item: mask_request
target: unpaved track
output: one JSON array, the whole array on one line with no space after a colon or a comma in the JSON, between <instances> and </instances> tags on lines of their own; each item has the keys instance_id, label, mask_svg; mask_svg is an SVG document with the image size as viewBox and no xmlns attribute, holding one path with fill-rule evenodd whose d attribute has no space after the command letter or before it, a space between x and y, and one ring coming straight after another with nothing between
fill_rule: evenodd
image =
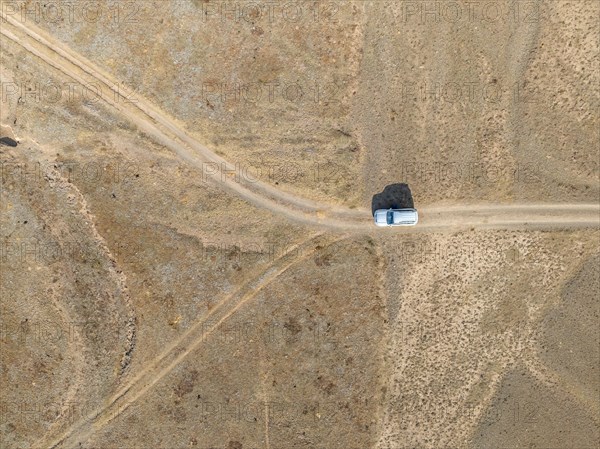
<instances>
[{"instance_id":1,"label":"unpaved track","mask_svg":"<svg viewBox=\"0 0 600 449\"><path fill-rule=\"evenodd\" d=\"M102 95L102 100L126 116L142 130L173 151L180 157L201 170L207 162L217 164L220 170L210 176L214 182L254 204L299 222L343 231L376 232L369 210L338 208L288 194L262 182L237 182L224 175L225 171L235 172L235 168L185 132L182 125L136 94L134 102ZM272 265L263 276L247 284L231 296L226 298L209 314L197 322L179 339L151 363L93 414L92 419L80 421L62 434L49 433L35 445L40 448L73 447L80 442L86 442L90 436L141 397L202 343L206 337L262 289L296 262L284 256ZM420 209L420 222L417 227L381 230L385 232L421 232L473 228L506 229L553 229L583 227L596 227L600 225L600 206L596 204L544 204L445 206ZM42 31L30 29L12 18L2 15L4 21L0 33L77 82L85 85L93 82L102 86L102 92L112 92L113 86L120 84L101 69ZM209 317L216 323L207 330L203 326ZM300 246L309 246L319 240L311 239Z\"/></svg>"},{"instance_id":2,"label":"unpaved track","mask_svg":"<svg viewBox=\"0 0 600 449\"><path fill-rule=\"evenodd\" d=\"M235 167L197 141L189 135L170 117L136 94L134 99L114 98L114 95L101 95L100 99L121 112L143 130L186 160L202 170L209 163L214 163L219 170L212 178L227 188L234 191L255 204L275 210L280 209L280 202L286 206L282 209L291 209L303 212L316 212L329 206L323 205L282 192L260 181L252 182L248 181L238 182L229 178L225 172L235 172ZM83 85L99 85L102 92L114 92L114 87L121 84L108 74L43 31L26 26L9 16L1 15L6 20L1 29L1 33L53 67Z\"/></svg>"},{"instance_id":3,"label":"unpaved track","mask_svg":"<svg viewBox=\"0 0 600 449\"><path fill-rule=\"evenodd\" d=\"M80 444L85 444L92 435L122 413L149 390L200 345L234 313L293 265L311 256L315 251L317 246L324 248L338 241L342 240L346 237L318 234L301 243L297 244L270 265L261 275L245 284L236 291L219 302L217 306L195 323L162 353L151 362L124 386L101 406L85 418L77 422L65 431L48 433L33 446L42 449L51 448L76 447Z\"/></svg>"},{"instance_id":4,"label":"unpaved track","mask_svg":"<svg viewBox=\"0 0 600 449\"><path fill-rule=\"evenodd\" d=\"M220 168L215 174L207 173L211 180L255 205L285 216L297 222L345 231L365 232L374 231L370 211L363 209L347 209L316 202L283 192L263 182L236 181L225 175L226 171L235 172L235 168L185 132L181 125L137 94L133 102L102 94L101 99L127 117L142 130L173 151L187 162L205 172L206 164ZM510 229L552 229L586 227L596 227L600 225L600 204L560 204L489 205L453 206L420 209L420 224L414 228L399 228L404 232L418 232L465 228ZM113 87L119 83L108 74L43 31L30 29L11 17L3 15L4 22L0 31L2 35L18 44L56 69L83 85L91 83L100 84L103 92L113 92Z\"/></svg>"}]
</instances>

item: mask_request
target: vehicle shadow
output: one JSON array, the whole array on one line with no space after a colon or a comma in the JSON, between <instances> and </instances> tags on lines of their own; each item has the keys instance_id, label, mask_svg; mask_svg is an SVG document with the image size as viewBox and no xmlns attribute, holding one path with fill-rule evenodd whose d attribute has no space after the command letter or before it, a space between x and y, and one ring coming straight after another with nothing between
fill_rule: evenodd
<instances>
[{"instance_id":1,"label":"vehicle shadow","mask_svg":"<svg viewBox=\"0 0 600 449\"><path fill-rule=\"evenodd\" d=\"M18 143L18 142L8 137L1 137L0 140L0 145L3 145L11 147L17 147Z\"/></svg>"},{"instance_id":2,"label":"vehicle shadow","mask_svg":"<svg viewBox=\"0 0 600 449\"><path fill-rule=\"evenodd\" d=\"M382 192L374 195L372 198L372 214L374 215L375 211L379 209L391 209L414 208L414 203L411 191L407 183L398 183L386 186Z\"/></svg>"}]
</instances>

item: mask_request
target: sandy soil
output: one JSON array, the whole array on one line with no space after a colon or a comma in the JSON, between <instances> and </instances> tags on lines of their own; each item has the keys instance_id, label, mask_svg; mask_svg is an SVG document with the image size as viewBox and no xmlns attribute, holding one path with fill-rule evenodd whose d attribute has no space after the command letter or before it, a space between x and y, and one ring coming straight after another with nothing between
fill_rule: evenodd
<instances>
[{"instance_id":1,"label":"sandy soil","mask_svg":"<svg viewBox=\"0 0 600 449\"><path fill-rule=\"evenodd\" d=\"M599 97L598 34L600 7L596 1L466 2L367 1L270 3L197 0L72 3L1 0L0 5L0 233L0 439L2 448L209 449L599 448L600 444L599 323ZM372 225L371 198L394 183L407 183L421 220L415 228L379 229Z\"/></svg>"}]
</instances>

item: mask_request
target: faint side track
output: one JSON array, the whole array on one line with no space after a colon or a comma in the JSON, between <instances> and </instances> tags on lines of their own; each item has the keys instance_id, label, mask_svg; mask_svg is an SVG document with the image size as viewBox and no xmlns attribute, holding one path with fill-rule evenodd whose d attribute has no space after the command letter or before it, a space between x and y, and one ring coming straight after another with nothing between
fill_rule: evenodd
<instances>
[{"instance_id":1,"label":"faint side track","mask_svg":"<svg viewBox=\"0 0 600 449\"><path fill-rule=\"evenodd\" d=\"M368 209L349 209L316 202L283 192L262 182L238 182L225 175L225 171L235 171L234 167L190 136L174 120L139 96L135 96L135 102L109 96L100 96L103 101L120 112L134 123L143 131L173 151L180 157L192 165L202 170L205 163L214 163L221 169L210 177L214 182L255 205L285 216L294 221L345 231L365 232L374 230ZM450 207L420 208L421 222L416 228L402 228L402 232L420 232L453 228L524 229L553 229L565 227L596 227L600 225L600 206L596 204L525 205L476 205L465 207ZM44 32L30 29L12 18L2 14L4 21L0 33L69 77L82 84L93 82L104 86L103 91L112 92L119 83L109 75Z\"/></svg>"},{"instance_id":2,"label":"faint side track","mask_svg":"<svg viewBox=\"0 0 600 449\"><path fill-rule=\"evenodd\" d=\"M226 176L226 172L235 172L235 167L200 143L184 131L182 126L137 94L132 100L117 96L103 95L99 98L122 113L144 131L172 150L181 157L196 166L202 168L202 163L215 163L220 170L211 177L230 190L234 191L255 204L286 212L290 209L305 213L309 212L314 213L331 207L282 192L262 182L237 182ZM105 72L46 33L32 26L27 27L11 17L2 14L2 18L6 21L0 31L4 36L13 41L61 72L83 85L93 82L101 86L102 92L113 92L120 83ZM12 30L6 29L8 24ZM281 207L281 203L288 207Z\"/></svg>"},{"instance_id":3,"label":"faint side track","mask_svg":"<svg viewBox=\"0 0 600 449\"><path fill-rule=\"evenodd\" d=\"M311 256L316 250L316 246L325 247L346 237L333 237L319 234L291 248L289 252L280 257L263 273L257 278L247 283L223 300L208 313L195 323L166 350L149 364L126 385L105 402L107 403L93 412L84 419L79 421L61 434L48 434L34 446L40 448L77 447L78 444L87 442L90 436L122 413L149 390L200 345L233 314L294 264ZM206 327L207 323L215 323Z\"/></svg>"},{"instance_id":4,"label":"faint side track","mask_svg":"<svg viewBox=\"0 0 600 449\"><path fill-rule=\"evenodd\" d=\"M395 291L389 292L387 279L388 273L388 268L384 252L384 243L380 240L375 243L375 250L378 260L378 268L379 275L378 284L378 290L381 302L384 306L385 319L383 329L383 339L380 358L380 369L382 373L382 384L379 389L381 392L385 387L385 393L383 393L376 412L376 421L375 442L384 432L383 426L386 411L385 406L390 391L389 380L392 379L393 368L390 362L391 354L390 347L392 343L393 329L391 319L390 306L390 294L399 294Z\"/></svg>"},{"instance_id":5,"label":"faint side track","mask_svg":"<svg viewBox=\"0 0 600 449\"><path fill-rule=\"evenodd\" d=\"M88 227L88 231L96 244L100 253L107 261L107 270L115 285L118 289L122 301L127 314L126 319L125 333L126 339L125 348L122 354L119 364L118 379L119 381L127 374L136 342L136 327L137 317L129 293L126 276L117 264L116 258L111 252L105 239L100 234L97 229L95 218L91 212L87 202L84 196L75 185L67 181L56 168L51 168L43 174L50 185L56 185L60 188L70 191L75 198L79 213ZM86 383L86 379L81 377L80 369L73 375L74 379L78 379L76 384L76 389L82 388ZM77 329L78 338L81 340L81 331ZM31 142L38 146L40 145L36 142Z\"/></svg>"},{"instance_id":6,"label":"faint side track","mask_svg":"<svg viewBox=\"0 0 600 449\"><path fill-rule=\"evenodd\" d=\"M72 405L78 402L78 395L87 384L83 369L89 361L85 357L85 348L84 337L79 326L72 325L79 321L71 310L63 303L61 293L54 289L48 289L47 298L54 308L61 320L61 326L68 326L68 338L65 339L67 346L65 361L70 362L68 379L70 381L60 397L60 409L55 418L49 425L51 429L68 420L72 411ZM56 227L57 223L48 216L42 213L40 217L43 222L48 224L48 232L52 235L58 234ZM4 263L0 263L0 280L6 282L6 276L3 272ZM51 170L46 176L50 178L58 178L61 176L55 171ZM0 367L11 362L2 359L4 351L0 350ZM10 238L12 233L5 235L3 229L2 238ZM89 226L88 231L93 227L93 223L85 222ZM4 184L0 183L0 189L4 188ZM26 192L20 192L20 196Z\"/></svg>"},{"instance_id":7,"label":"faint side track","mask_svg":"<svg viewBox=\"0 0 600 449\"><path fill-rule=\"evenodd\" d=\"M554 370L541 361L539 357L535 352L530 350L527 357L523 362L531 374L542 384L551 389L560 391L576 401L582 408L591 411L590 416L599 427L600 425L599 417L600 411L598 401L593 398L585 391L580 387L574 383L570 382Z\"/></svg>"},{"instance_id":8,"label":"faint side track","mask_svg":"<svg viewBox=\"0 0 600 449\"><path fill-rule=\"evenodd\" d=\"M72 360L67 373L69 383L60 394L60 409L47 426L48 431L57 431L73 418L74 406L86 408L88 399L84 394L97 379L89 375L89 366L94 362L96 367L111 367L115 361L119 364L115 372L117 383L128 374L129 362L135 347L136 337L136 316L129 294L126 277L120 268L106 241L98 232L97 223L84 196L75 184L69 182L54 166L45 166L41 169L39 190L31 190L26 201L36 213L47 235L58 242L60 254L70 254L62 239L78 231L81 239L77 239L77 252L91 249L98 269L93 280L102 284L97 290L85 290L96 298L102 295L104 314L83 317L75 306L74 298L66 298L62 283L68 283L78 276L78 265L86 263L78 260L74 269L67 264L68 257L60 257L53 263L58 263L57 272L65 277L54 279L56 286L47 290L48 298L69 330L60 329L68 347L66 360ZM89 337L84 328L92 319L103 323L114 318L120 324L120 318L125 318L125 341L117 340L117 351L122 350L120 359L95 358L89 346ZM3 159L29 163L32 159L21 154L16 149L4 152ZM43 153L42 146L34 140L26 138L19 141ZM107 339L103 341L99 352L108 355L113 348ZM27 196L28 188L18 194ZM87 252L80 257L87 259ZM115 309L115 316L109 313ZM46 207L52 203L55 207Z\"/></svg>"}]
</instances>

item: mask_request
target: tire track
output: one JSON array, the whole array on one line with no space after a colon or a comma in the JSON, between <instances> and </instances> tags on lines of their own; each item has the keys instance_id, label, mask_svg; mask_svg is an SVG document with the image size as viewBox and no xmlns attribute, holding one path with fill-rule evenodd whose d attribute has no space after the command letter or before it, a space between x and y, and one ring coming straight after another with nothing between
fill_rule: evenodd
<instances>
[{"instance_id":1,"label":"tire track","mask_svg":"<svg viewBox=\"0 0 600 449\"><path fill-rule=\"evenodd\" d=\"M257 206L282 214L293 220L313 225L324 226L344 231L375 232L368 210L335 208L282 192L264 183L240 183L230 180L224 173L235 168L187 134L175 121L143 99L134 104L102 97L103 101L129 117L140 128L172 150L180 157L198 168L207 162L219 164L219 171L211 176L213 181ZM421 208L421 222L418 227L390 229L389 232L413 232L474 227L488 229L539 229L573 227L596 227L600 225L600 207L596 204L568 204L562 205L525 204L521 205L481 205ZM82 421L55 442L40 447L57 447L61 444L69 445L90 435L115 417L114 410L124 410L143 395L192 351L202 343L204 334L198 334L207 318L214 313L221 317L216 325L210 328L209 334L267 285L298 260L293 260L272 272L274 265L256 281L257 290L253 292L248 284L222 301L205 319L196 323L177 343L115 395L109 403L94 415L94 422ZM16 33L0 29L2 34L66 75L83 84L88 84L90 79L101 83L111 91L118 82L52 38L32 31L10 17L2 17L15 28Z\"/></svg>"},{"instance_id":2,"label":"tire track","mask_svg":"<svg viewBox=\"0 0 600 449\"><path fill-rule=\"evenodd\" d=\"M201 170L207 162L218 165L218 170L208 176L212 181L256 206L264 208L298 222L337 230L361 232L374 231L370 212L366 209L349 209L316 202L283 192L262 182L238 182L227 177L226 172L236 170L232 165L187 134L174 120L141 97L136 97L136 102L126 102L106 96L100 96L103 101L127 117L142 130L192 165ZM600 208L599 204L530 205L492 205L481 205L421 208L421 223L415 228L401 228L403 233L428 231L459 227L493 229L541 229L569 227L596 227L600 225ZM5 26L0 29L0 33L59 71L81 84L99 83L111 93L119 83L108 74L42 31L33 31L11 17L1 14ZM7 30L5 25L11 25L12 31Z\"/></svg>"},{"instance_id":3,"label":"tire track","mask_svg":"<svg viewBox=\"0 0 600 449\"><path fill-rule=\"evenodd\" d=\"M60 434L48 434L33 446L40 449L64 447L74 447L87 441L90 436L122 413L149 390L192 352L198 348L217 328L239 309L252 299L264 288L295 264L309 257L315 252L318 245L325 247L345 238L345 236L334 237L318 234L295 246L279 258L258 277L248 282L223 300L213 309L189 328L183 335L120 390L107 400L105 405L98 408L65 431ZM208 328L204 326L209 320L213 325ZM293 258L298 251L302 256Z\"/></svg>"},{"instance_id":4,"label":"tire track","mask_svg":"<svg viewBox=\"0 0 600 449\"><path fill-rule=\"evenodd\" d=\"M530 349L527 353L528 357L524 359L524 365L539 383L554 391L557 390L573 399L585 410L591 411L590 416L600 426L600 406L597 401L590 397L589 394L576 384L574 384L544 363L534 351Z\"/></svg>"},{"instance_id":5,"label":"tire track","mask_svg":"<svg viewBox=\"0 0 600 449\"><path fill-rule=\"evenodd\" d=\"M256 204L276 209L283 204L298 211L317 213L328 206L282 192L260 181L239 183L231 180L226 176L227 171L235 171L235 167L187 134L174 120L139 96L135 97L135 102L117 99L102 95L100 99L124 114L143 130L174 151L181 157L201 168L201 162L217 163L219 170L211 177L228 188ZM43 31L26 26L9 16L1 14L6 24L11 24L12 32L2 28L1 33L53 67L83 85L88 85L92 82L102 85L102 91L113 92L120 83L108 74Z\"/></svg>"}]
</instances>

